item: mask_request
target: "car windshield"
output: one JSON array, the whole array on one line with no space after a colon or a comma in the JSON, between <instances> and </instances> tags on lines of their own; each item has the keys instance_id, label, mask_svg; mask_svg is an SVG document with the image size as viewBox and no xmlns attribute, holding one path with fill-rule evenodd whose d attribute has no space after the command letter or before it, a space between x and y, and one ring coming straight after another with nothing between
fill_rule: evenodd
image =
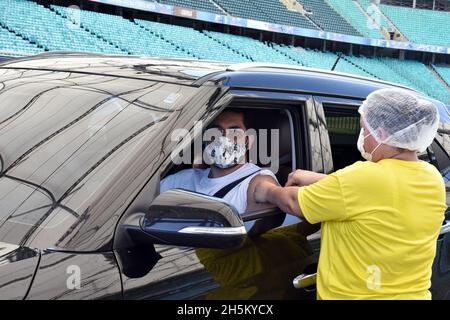
<instances>
[{"instance_id":1,"label":"car windshield","mask_svg":"<svg viewBox=\"0 0 450 320\"><path fill-rule=\"evenodd\" d=\"M100 196L99 191L118 170L122 170L130 155L137 152L160 132L164 124L192 95L192 87L169 83L164 83L99 75L32 70L0 69L0 241L19 244L37 228L50 228L62 223L73 228L77 221Z\"/></svg>"}]
</instances>

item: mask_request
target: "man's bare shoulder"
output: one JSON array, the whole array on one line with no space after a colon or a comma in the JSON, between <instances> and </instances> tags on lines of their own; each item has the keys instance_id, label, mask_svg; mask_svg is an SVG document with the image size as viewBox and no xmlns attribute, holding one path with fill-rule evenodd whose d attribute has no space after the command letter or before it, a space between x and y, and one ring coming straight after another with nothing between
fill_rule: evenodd
<instances>
[{"instance_id":1,"label":"man's bare shoulder","mask_svg":"<svg viewBox=\"0 0 450 320\"><path fill-rule=\"evenodd\" d=\"M275 184L279 185L278 181L277 180L274 176L275 175L265 174L258 174L253 177L252 178L249 184L248 189L249 191L254 190L254 189L258 183L265 182L272 182Z\"/></svg>"}]
</instances>

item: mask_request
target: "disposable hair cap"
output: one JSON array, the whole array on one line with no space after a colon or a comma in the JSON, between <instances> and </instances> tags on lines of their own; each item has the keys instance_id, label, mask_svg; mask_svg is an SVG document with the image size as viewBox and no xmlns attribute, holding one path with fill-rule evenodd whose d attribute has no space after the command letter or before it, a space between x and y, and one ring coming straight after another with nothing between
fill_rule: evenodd
<instances>
[{"instance_id":1,"label":"disposable hair cap","mask_svg":"<svg viewBox=\"0 0 450 320\"><path fill-rule=\"evenodd\" d=\"M439 114L437 109L433 103L415 96L404 89L380 89L370 93L358 110L368 130L377 142L391 146L416 151L423 152L432 142L437 132L439 121Z\"/></svg>"}]
</instances>

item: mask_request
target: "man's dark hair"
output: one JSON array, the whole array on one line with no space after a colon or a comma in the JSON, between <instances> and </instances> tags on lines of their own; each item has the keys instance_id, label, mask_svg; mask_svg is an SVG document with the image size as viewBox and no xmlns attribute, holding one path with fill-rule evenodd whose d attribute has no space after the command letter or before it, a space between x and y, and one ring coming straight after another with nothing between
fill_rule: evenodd
<instances>
[{"instance_id":1,"label":"man's dark hair","mask_svg":"<svg viewBox=\"0 0 450 320\"><path fill-rule=\"evenodd\" d=\"M243 115L243 122L246 129L247 129L251 128L251 124L249 120L248 112L246 109L240 108L230 107L232 108L227 108L222 112L231 112L238 113Z\"/></svg>"}]
</instances>

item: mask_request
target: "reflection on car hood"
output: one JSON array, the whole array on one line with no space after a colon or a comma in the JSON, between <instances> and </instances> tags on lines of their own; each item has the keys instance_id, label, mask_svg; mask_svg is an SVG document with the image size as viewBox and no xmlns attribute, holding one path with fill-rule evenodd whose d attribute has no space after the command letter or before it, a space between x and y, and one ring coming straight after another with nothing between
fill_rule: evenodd
<instances>
[{"instance_id":1,"label":"reflection on car hood","mask_svg":"<svg viewBox=\"0 0 450 320\"><path fill-rule=\"evenodd\" d=\"M4 62L0 64L0 68L15 68L49 70L76 72L117 76L134 78L146 80L163 81L172 81L176 80L176 82L189 85L205 75L221 70L225 71L229 64L219 62L201 61L184 59L164 58L138 57L75 53L62 53L54 52L35 56L24 59L15 59Z\"/></svg>"},{"instance_id":2,"label":"reflection on car hood","mask_svg":"<svg viewBox=\"0 0 450 320\"><path fill-rule=\"evenodd\" d=\"M77 208L71 209L64 206L64 201L70 199L79 188L84 188L85 195L74 202L81 205L86 201L86 194L93 194L103 181L111 175L119 165L124 166L130 154L146 141L157 141L154 137L161 133L161 126L170 116L175 115L192 96L195 88L177 84L119 78L100 75L70 73L41 70L0 69L0 242L6 234L8 242L19 244L54 211L65 211L60 217L77 217ZM24 225L19 231L12 226L13 222Z\"/></svg>"}]
</instances>

